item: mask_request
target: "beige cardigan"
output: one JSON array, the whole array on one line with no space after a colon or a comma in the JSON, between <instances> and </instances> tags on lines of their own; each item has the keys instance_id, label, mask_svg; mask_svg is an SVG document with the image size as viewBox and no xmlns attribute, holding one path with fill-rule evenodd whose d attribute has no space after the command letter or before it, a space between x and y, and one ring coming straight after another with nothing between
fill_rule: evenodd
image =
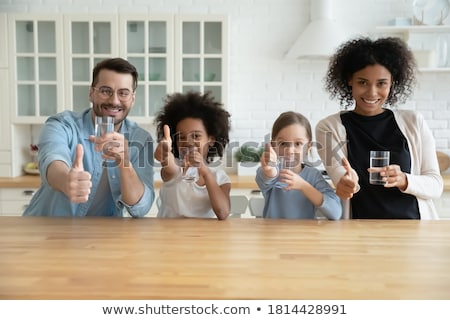
<instances>
[{"instance_id":1,"label":"beige cardigan","mask_svg":"<svg viewBox=\"0 0 450 320\"><path fill-rule=\"evenodd\" d=\"M394 116L401 131L406 138L411 155L411 174L407 174L408 186L404 192L413 195L417 198L421 219L425 220L430 219L439 219L432 200L441 196L443 189L443 181L440 172L435 147L435 142L430 130L421 114L410 110L399 110L393 109ZM346 132L345 128L342 124L340 114L347 111L342 111L329 116L319 122L316 127L317 151L326 169L328 174L335 185L346 172L341 163L342 157L347 157ZM349 219L350 215L350 200L341 200L343 207L343 219Z\"/></svg>"}]
</instances>

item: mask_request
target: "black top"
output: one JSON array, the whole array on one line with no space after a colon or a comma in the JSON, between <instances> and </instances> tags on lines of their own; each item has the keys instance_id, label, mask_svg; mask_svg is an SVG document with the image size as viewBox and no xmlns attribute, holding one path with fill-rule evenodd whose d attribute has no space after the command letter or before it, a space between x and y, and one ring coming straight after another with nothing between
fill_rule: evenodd
<instances>
[{"instance_id":1,"label":"black top","mask_svg":"<svg viewBox=\"0 0 450 320\"><path fill-rule=\"evenodd\" d=\"M386 188L382 185L369 185L369 154L371 150L390 150L390 164L400 165L402 172L411 173L411 157L406 139L400 130L391 110L386 109L383 113L373 116L362 116L351 111L341 114L341 120L346 130L347 137L348 159L353 169L358 173L361 190L351 198L352 219L420 219L420 214L416 197L402 192L396 187Z\"/></svg>"}]
</instances>

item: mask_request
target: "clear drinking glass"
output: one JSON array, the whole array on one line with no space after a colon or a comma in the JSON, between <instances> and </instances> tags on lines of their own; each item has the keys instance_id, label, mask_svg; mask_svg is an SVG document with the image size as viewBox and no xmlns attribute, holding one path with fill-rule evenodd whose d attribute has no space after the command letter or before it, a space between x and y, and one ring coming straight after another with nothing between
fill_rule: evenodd
<instances>
[{"instance_id":1,"label":"clear drinking glass","mask_svg":"<svg viewBox=\"0 0 450 320\"><path fill-rule=\"evenodd\" d=\"M179 161L180 165L183 169L183 173L182 175L183 181L188 182L188 183L197 181L199 177L198 171L198 167L186 167L186 157L188 157L189 153L195 151L195 147L180 147L179 150Z\"/></svg>"},{"instance_id":2,"label":"clear drinking glass","mask_svg":"<svg viewBox=\"0 0 450 320\"><path fill-rule=\"evenodd\" d=\"M389 151L370 151L370 168L383 167L387 166L389 165L390 153ZM375 185L384 185L385 183L382 176L381 176L379 172L371 172L369 175L369 183Z\"/></svg>"},{"instance_id":3,"label":"clear drinking glass","mask_svg":"<svg viewBox=\"0 0 450 320\"><path fill-rule=\"evenodd\" d=\"M280 156L279 155L277 164L278 166L278 172L279 174L278 179L280 178L280 174L281 170L286 169L290 169L290 170L295 167L295 159L291 158L293 157ZM275 187L282 189L284 189L286 186L287 188L287 183L282 182L279 180L275 183Z\"/></svg>"},{"instance_id":4,"label":"clear drinking glass","mask_svg":"<svg viewBox=\"0 0 450 320\"><path fill-rule=\"evenodd\" d=\"M95 132L95 136L98 137L104 136L107 133L109 133L114 131L114 118L109 116L96 116L95 119L95 126L94 128ZM106 161L104 158L103 163L104 168L106 165Z\"/></svg>"}]
</instances>

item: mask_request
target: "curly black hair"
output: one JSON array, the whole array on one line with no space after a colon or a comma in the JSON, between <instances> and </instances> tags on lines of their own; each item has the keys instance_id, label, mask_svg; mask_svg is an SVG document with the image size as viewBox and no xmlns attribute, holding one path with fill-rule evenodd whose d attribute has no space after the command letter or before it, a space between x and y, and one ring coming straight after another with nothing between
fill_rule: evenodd
<instances>
[{"instance_id":1,"label":"curly black hair","mask_svg":"<svg viewBox=\"0 0 450 320\"><path fill-rule=\"evenodd\" d=\"M230 119L230 114L224 109L222 104L214 100L214 98L209 92L202 94L198 92L191 91L186 93L176 93L166 96L164 107L158 112L154 121L157 127L157 137L160 142L164 135L163 127L167 124L169 126L172 133L176 132L176 127L179 122L186 118L191 118L200 119L205 127L208 135L215 137L215 144L209 147L207 158L208 160L216 156L222 157L225 147L229 143ZM178 156L177 139L172 139L172 151L177 158Z\"/></svg>"},{"instance_id":2,"label":"curly black hair","mask_svg":"<svg viewBox=\"0 0 450 320\"><path fill-rule=\"evenodd\" d=\"M416 71L417 65L413 53L402 39L395 37L380 38L375 40L366 37L362 37L348 41L340 45L335 54L331 57L325 79L325 89L330 95L331 99L337 98L344 109L346 109L353 104L352 89L349 85L348 82L354 73L370 65L380 64L386 68L392 75L392 86L388 97L385 103L391 107L398 103L404 103L409 96L413 93L414 86L416 85Z\"/></svg>"}]
</instances>

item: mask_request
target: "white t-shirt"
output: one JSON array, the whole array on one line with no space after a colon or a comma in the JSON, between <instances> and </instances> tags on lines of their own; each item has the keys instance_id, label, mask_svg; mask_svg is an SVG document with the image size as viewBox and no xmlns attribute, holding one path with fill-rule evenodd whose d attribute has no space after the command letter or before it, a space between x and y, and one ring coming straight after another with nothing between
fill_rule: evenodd
<instances>
[{"instance_id":1,"label":"white t-shirt","mask_svg":"<svg viewBox=\"0 0 450 320\"><path fill-rule=\"evenodd\" d=\"M163 183L159 194L161 203L157 217L160 218L180 218L184 217L193 218L217 218L211 206L208 193L206 186L200 186L195 182L187 182L183 181L180 170L173 179L170 180ZM213 168L209 168L215 177L215 179L219 186L228 183L232 182L223 169Z\"/></svg>"}]
</instances>

